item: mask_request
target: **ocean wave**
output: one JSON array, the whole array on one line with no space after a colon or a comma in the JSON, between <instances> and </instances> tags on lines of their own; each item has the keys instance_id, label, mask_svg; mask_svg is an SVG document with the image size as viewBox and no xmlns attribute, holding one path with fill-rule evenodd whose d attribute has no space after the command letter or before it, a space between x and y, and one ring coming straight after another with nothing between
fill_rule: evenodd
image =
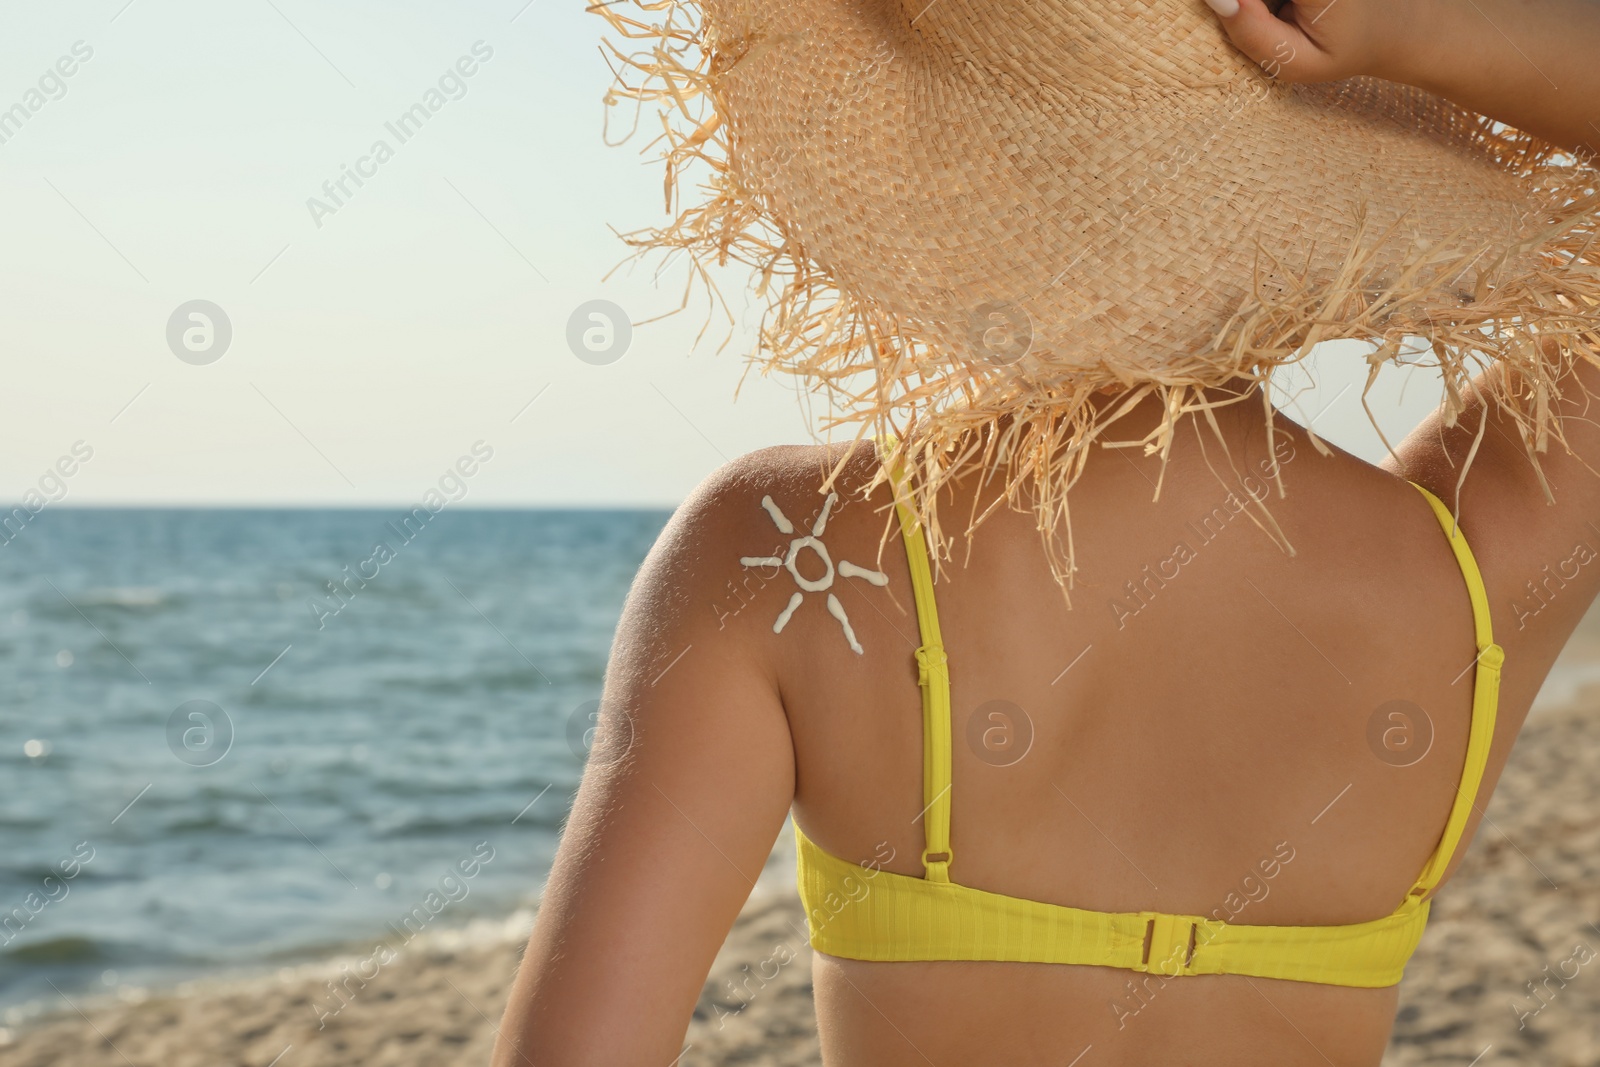
<instances>
[{"instance_id":1,"label":"ocean wave","mask_svg":"<svg viewBox=\"0 0 1600 1067\"><path fill-rule=\"evenodd\" d=\"M29 892L40 891L46 878L62 880L62 870L48 863L29 861L13 867L0 864L0 884L15 883L11 891L15 895L24 896ZM67 882L78 883L93 878L105 880L98 870L93 872L93 864L82 864ZM0 895L0 909L12 906L14 902L8 902L8 898Z\"/></svg>"},{"instance_id":2,"label":"ocean wave","mask_svg":"<svg viewBox=\"0 0 1600 1067\"><path fill-rule=\"evenodd\" d=\"M441 817L431 814L392 814L370 822L373 833L378 837L387 839L452 835L487 829L503 832L507 830L517 813L514 809L453 817ZM548 829L558 828L565 815L564 809L552 803L542 813L536 808L528 811L517 819L517 827Z\"/></svg>"},{"instance_id":3,"label":"ocean wave","mask_svg":"<svg viewBox=\"0 0 1600 1067\"><path fill-rule=\"evenodd\" d=\"M231 818L220 813L206 813L198 815L191 815L166 822L160 828L161 834L173 836L192 834L207 834L219 832L227 834L249 835L255 833L256 827L244 819Z\"/></svg>"},{"instance_id":4,"label":"ocean wave","mask_svg":"<svg viewBox=\"0 0 1600 1067\"><path fill-rule=\"evenodd\" d=\"M106 606L133 609L148 609L165 605L168 600L167 594L159 587L147 586L92 587L75 598L78 606Z\"/></svg>"},{"instance_id":5,"label":"ocean wave","mask_svg":"<svg viewBox=\"0 0 1600 1067\"><path fill-rule=\"evenodd\" d=\"M121 954L112 946L91 938L68 935L29 942L0 950L0 963L12 963L33 965L106 963L115 961Z\"/></svg>"},{"instance_id":6,"label":"ocean wave","mask_svg":"<svg viewBox=\"0 0 1600 1067\"><path fill-rule=\"evenodd\" d=\"M101 968L162 968L183 967L214 968L225 963L223 958L211 958L174 951L162 944L98 938L80 934L65 934L14 944L0 949L0 989L19 981L37 980L40 969L61 974L92 974Z\"/></svg>"}]
</instances>

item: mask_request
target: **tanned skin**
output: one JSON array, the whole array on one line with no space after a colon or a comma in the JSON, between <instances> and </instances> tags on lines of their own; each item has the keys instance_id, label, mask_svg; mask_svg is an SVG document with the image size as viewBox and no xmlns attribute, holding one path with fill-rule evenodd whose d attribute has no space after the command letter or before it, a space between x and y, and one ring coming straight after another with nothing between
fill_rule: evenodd
<instances>
[{"instance_id":1,"label":"tanned skin","mask_svg":"<svg viewBox=\"0 0 1600 1067\"><path fill-rule=\"evenodd\" d=\"M1466 587L1435 516L1407 479L1425 485L1455 509L1481 566L1505 663L1498 721L1480 813L1543 679L1600 589L1600 563L1589 563L1532 609L1526 585L1600 540L1600 431L1584 394L1600 394L1600 370L1582 363L1562 385L1565 441L1541 457L1551 503L1515 431L1484 398L1507 385L1491 367L1455 428L1429 417L1378 467L1337 450L1324 457L1292 422L1269 442L1255 395L1218 414L1228 460L1209 429L1182 426L1155 503L1159 461L1130 448L1099 453L1072 494L1074 538L1081 567L1069 610L1052 580L1030 513L1001 508L947 564L937 587L955 704L951 877L966 885L1036 900L1104 910L1227 915L1253 925L1347 924L1392 913L1435 846L1455 794L1467 741L1475 644ZM709 968L791 812L813 841L837 856L920 877L921 735L909 574L897 532L884 543L887 495L853 496L875 469L869 448L758 451L715 472L678 510L649 555L628 598L606 675L600 742L582 782L501 1027L495 1067L664 1067L676 1061ZM1376 1067L1390 1035L1399 993L1227 976L1159 980L1117 969L996 963L870 963L815 955L812 972L824 1060L830 1067L1101 1066ZM1243 51L1301 82L1370 74L1418 85L1577 151L1600 140L1600 4L1593 0L1339 0L1268 7L1240 0L1223 26ZM841 497L823 539L832 557L883 570L886 588L840 577L833 585L864 651L854 654L820 596L809 594L780 635L773 624L797 586L786 572L741 566L740 557L778 555L788 543L760 504L767 495L801 528L820 512L823 473L842 458ZM1374 758L1367 732L1375 710L1396 699L1424 710L1433 730L1428 755L1404 769ZM1022 710L1035 736L1026 759L996 767L964 742L971 717L996 699ZM1264 499L1293 554L1264 536L1255 504L1236 512L1277 460L1287 492ZM993 501L994 489L969 478L944 501L951 521ZM1119 435L1134 440L1160 417L1151 404L1130 413ZM1483 441L1463 482L1459 472L1481 428ZM1234 916L1246 877L1257 886ZM1194 558L1172 564L1179 542Z\"/></svg>"}]
</instances>

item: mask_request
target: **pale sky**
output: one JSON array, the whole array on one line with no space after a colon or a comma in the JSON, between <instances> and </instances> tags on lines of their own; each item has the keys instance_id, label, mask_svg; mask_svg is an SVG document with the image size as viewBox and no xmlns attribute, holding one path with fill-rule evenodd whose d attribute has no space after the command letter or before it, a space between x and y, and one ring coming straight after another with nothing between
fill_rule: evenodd
<instances>
[{"instance_id":1,"label":"pale sky","mask_svg":"<svg viewBox=\"0 0 1600 1067\"><path fill-rule=\"evenodd\" d=\"M689 351L703 311L636 328L625 356L603 367L576 359L567 343L569 319L588 300L611 300L637 322L677 306L685 272L644 264L602 280L628 253L614 233L664 221L660 170L636 143L613 149L601 142L602 96L611 76L596 47L604 22L571 0L451 3L282 0L100 0L70 4L8 5L0 22L0 112L19 103L36 107L19 129L0 125L0 242L6 373L0 395L0 499L15 501L80 440L94 452L67 480L66 505L383 505L413 502L479 440L495 454L471 480L467 506L674 505L722 460L770 444L814 439L793 384L751 376L734 402L748 330L719 355L711 343ZM1371 459L1382 454L1359 403L1366 363L1349 346L1319 353L1317 380L1288 411L1333 441ZM229 348L211 363L186 363L169 348L168 321L180 306L201 299L222 308L233 328ZM1388 371L1371 399L1396 439L1437 403L1437 381ZM472 74L446 77L446 103L403 143L387 128L461 62ZM335 206L322 189L348 167L368 175ZM380 137L394 157L363 160ZM309 197L334 207L314 219Z\"/></svg>"}]
</instances>

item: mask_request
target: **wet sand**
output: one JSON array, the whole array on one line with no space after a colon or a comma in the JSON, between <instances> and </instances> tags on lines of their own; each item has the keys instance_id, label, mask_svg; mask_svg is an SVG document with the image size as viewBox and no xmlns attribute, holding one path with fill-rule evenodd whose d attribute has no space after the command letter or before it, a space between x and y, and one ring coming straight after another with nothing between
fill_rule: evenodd
<instances>
[{"instance_id":1,"label":"wet sand","mask_svg":"<svg viewBox=\"0 0 1600 1067\"><path fill-rule=\"evenodd\" d=\"M1453 883L1435 905L1432 922L1409 970L1386 1066L1524 1064L1563 1067L1600 1064L1600 767L1599 690L1590 690L1573 707L1536 713L1520 739L1484 826ZM214 1067L223 1063L253 1067L427 1067L486 1063L531 916L419 941L357 992L336 1015L321 1015L332 1002L325 984L360 957L311 964L248 980L214 980L134 1000L84 1002L5 1035L0 1060L9 1067ZM715 964L686 1037L682 1067L799 1067L819 1064L810 982L810 954L797 930L802 916L791 890L759 890L746 907Z\"/></svg>"}]
</instances>

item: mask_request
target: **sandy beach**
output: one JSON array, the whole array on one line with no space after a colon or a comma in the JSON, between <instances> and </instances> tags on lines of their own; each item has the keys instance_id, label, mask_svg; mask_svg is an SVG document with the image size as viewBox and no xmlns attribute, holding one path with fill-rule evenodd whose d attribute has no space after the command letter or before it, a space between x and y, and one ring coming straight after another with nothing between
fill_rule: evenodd
<instances>
[{"instance_id":1,"label":"sandy beach","mask_svg":"<svg viewBox=\"0 0 1600 1067\"><path fill-rule=\"evenodd\" d=\"M1600 746L1599 689L1568 708L1538 712L1522 736L1481 832L1454 883L1438 902L1422 947L1410 966L1386 1066L1511 1064L1575 1067L1600 1062L1600 964L1600 891L1600 777L1590 767ZM253 978L207 981L176 990L128 995L108 1002L82 1002L5 1033L0 1060L15 1067L212 1067L224 1063L250 1067L412 1067L485 1063L531 915L420 940L348 999L335 1015L326 982L341 980L359 956L308 964ZM810 957L800 934L799 903L780 883L753 896L720 954L686 1037L683 1067L797 1067L819 1063L809 977Z\"/></svg>"}]
</instances>

